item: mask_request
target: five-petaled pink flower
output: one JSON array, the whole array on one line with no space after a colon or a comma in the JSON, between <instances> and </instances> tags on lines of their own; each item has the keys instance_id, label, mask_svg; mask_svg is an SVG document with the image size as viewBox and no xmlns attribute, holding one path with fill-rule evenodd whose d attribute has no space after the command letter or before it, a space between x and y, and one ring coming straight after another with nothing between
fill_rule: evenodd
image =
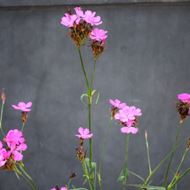
<instances>
[{"instance_id":1,"label":"five-petaled pink flower","mask_svg":"<svg viewBox=\"0 0 190 190\"><path fill-rule=\"evenodd\" d=\"M103 42L104 43L107 38L107 31L102 29L95 28L91 31L90 35L90 39L95 40L93 41Z\"/></svg>"},{"instance_id":2,"label":"five-petaled pink flower","mask_svg":"<svg viewBox=\"0 0 190 190\"><path fill-rule=\"evenodd\" d=\"M88 139L92 138L93 134L89 132L91 131L87 128L85 128L79 127L78 132L80 134L76 134L76 136L82 139Z\"/></svg>"},{"instance_id":3,"label":"five-petaled pink flower","mask_svg":"<svg viewBox=\"0 0 190 190\"><path fill-rule=\"evenodd\" d=\"M117 99L113 100L114 99L109 99L109 103L114 107L112 108L118 108L119 109L123 108L127 106L126 103L124 103Z\"/></svg>"},{"instance_id":4,"label":"five-petaled pink flower","mask_svg":"<svg viewBox=\"0 0 190 190\"><path fill-rule=\"evenodd\" d=\"M136 134L138 132L138 128L134 127L123 127L120 129L122 133L131 134L129 133L133 134Z\"/></svg>"},{"instance_id":5,"label":"five-petaled pink flower","mask_svg":"<svg viewBox=\"0 0 190 190\"><path fill-rule=\"evenodd\" d=\"M62 18L61 20L61 24L65 26L70 28L74 26L74 24L77 19L77 15L73 14L74 15L66 13L65 14Z\"/></svg>"},{"instance_id":6,"label":"five-petaled pink flower","mask_svg":"<svg viewBox=\"0 0 190 190\"><path fill-rule=\"evenodd\" d=\"M23 112L30 112L31 111L32 103L33 102L24 103L26 102L19 102L18 105L12 105L12 106L15 110L19 110Z\"/></svg>"},{"instance_id":7,"label":"five-petaled pink flower","mask_svg":"<svg viewBox=\"0 0 190 190\"><path fill-rule=\"evenodd\" d=\"M86 10L88 11L85 11L83 18L85 21L93 26L95 25L99 25L102 24L101 17L99 16L95 16L96 14L96 12L92 12L91 10Z\"/></svg>"},{"instance_id":8,"label":"five-petaled pink flower","mask_svg":"<svg viewBox=\"0 0 190 190\"><path fill-rule=\"evenodd\" d=\"M178 94L178 100L179 100L184 103L189 103L190 105L190 94L186 93L180 93L182 94Z\"/></svg>"}]
</instances>

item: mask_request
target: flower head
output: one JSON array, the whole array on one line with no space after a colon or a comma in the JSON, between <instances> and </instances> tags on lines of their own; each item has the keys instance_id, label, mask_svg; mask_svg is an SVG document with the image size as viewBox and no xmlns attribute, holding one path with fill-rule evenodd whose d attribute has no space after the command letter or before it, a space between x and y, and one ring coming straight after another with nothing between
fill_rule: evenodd
<instances>
[{"instance_id":1,"label":"flower head","mask_svg":"<svg viewBox=\"0 0 190 190\"><path fill-rule=\"evenodd\" d=\"M105 42L105 41L107 38L107 31L102 29L95 28L91 31L90 35L90 39L95 40L93 41Z\"/></svg>"},{"instance_id":2,"label":"flower head","mask_svg":"<svg viewBox=\"0 0 190 190\"><path fill-rule=\"evenodd\" d=\"M177 95L178 99L179 100L183 102L184 103L189 103L190 105L190 94L186 93L182 93Z\"/></svg>"},{"instance_id":3,"label":"flower head","mask_svg":"<svg viewBox=\"0 0 190 190\"><path fill-rule=\"evenodd\" d=\"M184 121L186 117L190 115L190 94L186 93L180 93L182 94L178 94L177 97L179 101L177 104L177 111L179 112L180 116L180 123L184 123L182 122Z\"/></svg>"},{"instance_id":4,"label":"flower head","mask_svg":"<svg viewBox=\"0 0 190 190\"><path fill-rule=\"evenodd\" d=\"M83 19L88 23L92 25L92 26L97 25L95 26L102 24L101 17L99 16L95 16L96 14L96 12L92 12L91 10L86 10L88 11L85 11Z\"/></svg>"},{"instance_id":5,"label":"flower head","mask_svg":"<svg viewBox=\"0 0 190 190\"><path fill-rule=\"evenodd\" d=\"M50 189L53 190L68 190L67 187L60 187L60 189L57 185L56 187Z\"/></svg>"},{"instance_id":6,"label":"flower head","mask_svg":"<svg viewBox=\"0 0 190 190\"><path fill-rule=\"evenodd\" d=\"M23 102L19 102L18 105L12 105L12 106L15 110L19 110L23 112L30 112L31 111L32 103L32 102L25 103Z\"/></svg>"},{"instance_id":7,"label":"flower head","mask_svg":"<svg viewBox=\"0 0 190 190\"><path fill-rule=\"evenodd\" d=\"M78 133L76 136L82 139L88 139L92 138L93 134L91 133L90 132L88 128L84 128L80 127L78 130L79 135Z\"/></svg>"},{"instance_id":8,"label":"flower head","mask_svg":"<svg viewBox=\"0 0 190 190\"><path fill-rule=\"evenodd\" d=\"M123 127L120 129L122 133L131 134L129 133L133 134L136 134L138 132L138 128L134 127Z\"/></svg>"},{"instance_id":9,"label":"flower head","mask_svg":"<svg viewBox=\"0 0 190 190\"><path fill-rule=\"evenodd\" d=\"M66 14L62 17L61 22L61 24L69 28L73 27L75 22L77 19L77 15L73 14L65 13Z\"/></svg>"}]
</instances>

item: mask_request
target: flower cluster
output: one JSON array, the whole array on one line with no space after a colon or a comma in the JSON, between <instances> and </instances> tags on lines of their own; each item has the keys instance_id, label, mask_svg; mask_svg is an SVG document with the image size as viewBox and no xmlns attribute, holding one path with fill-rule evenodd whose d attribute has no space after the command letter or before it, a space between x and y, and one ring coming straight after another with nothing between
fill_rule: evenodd
<instances>
[{"instance_id":1,"label":"flower cluster","mask_svg":"<svg viewBox=\"0 0 190 190\"><path fill-rule=\"evenodd\" d=\"M121 132L123 133L132 134L136 134L138 132L138 128L136 127L137 119L138 117L142 115L141 109L137 108L134 106L129 106L125 103L124 103L117 99L114 100L110 99L109 101L112 106L111 111L112 118L113 118L119 122L123 127L121 128Z\"/></svg>"},{"instance_id":2,"label":"flower cluster","mask_svg":"<svg viewBox=\"0 0 190 190\"><path fill-rule=\"evenodd\" d=\"M25 142L25 138L23 137L23 133L17 129L14 129L9 131L3 140L5 143L5 147L1 141L0 142L0 167L2 167L5 169L12 170L14 166L14 165L17 161L21 161L23 158L23 154L21 153L27 149L27 146Z\"/></svg>"},{"instance_id":3,"label":"flower cluster","mask_svg":"<svg viewBox=\"0 0 190 190\"><path fill-rule=\"evenodd\" d=\"M186 93L181 93L180 95L179 93L177 97L179 102L177 104L177 109L180 115L180 123L182 123L187 116L190 115L190 94Z\"/></svg>"},{"instance_id":4,"label":"flower cluster","mask_svg":"<svg viewBox=\"0 0 190 190\"><path fill-rule=\"evenodd\" d=\"M102 21L100 16L96 16L96 12L94 12L90 10L83 11L80 7L75 7L74 10L75 13L69 12L64 14L64 15L61 20L61 24L69 28L71 38L72 38L75 43L77 47L79 47L84 44L87 38L90 38L92 42L91 45L92 51L94 56L97 57L102 53L104 49L104 45L107 38L107 31L94 27L102 24Z\"/></svg>"},{"instance_id":5,"label":"flower cluster","mask_svg":"<svg viewBox=\"0 0 190 190\"><path fill-rule=\"evenodd\" d=\"M60 188L57 186L51 189L52 190L68 190L67 187L60 187Z\"/></svg>"}]
</instances>

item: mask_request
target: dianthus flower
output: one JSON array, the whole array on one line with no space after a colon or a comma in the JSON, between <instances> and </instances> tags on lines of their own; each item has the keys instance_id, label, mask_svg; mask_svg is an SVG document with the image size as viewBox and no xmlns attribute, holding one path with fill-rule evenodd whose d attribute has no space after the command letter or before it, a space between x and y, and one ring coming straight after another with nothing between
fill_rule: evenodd
<instances>
[{"instance_id":1,"label":"dianthus flower","mask_svg":"<svg viewBox=\"0 0 190 190\"><path fill-rule=\"evenodd\" d=\"M179 112L180 116L180 123L183 123L184 119L188 116L190 115L190 94L186 93L180 93L182 94L178 94L177 97L179 101L177 104L177 111Z\"/></svg>"},{"instance_id":2,"label":"dianthus flower","mask_svg":"<svg viewBox=\"0 0 190 190\"><path fill-rule=\"evenodd\" d=\"M4 166L6 162L6 150L7 149L3 148L3 145L1 141L0 142L0 167Z\"/></svg>"},{"instance_id":3,"label":"dianthus flower","mask_svg":"<svg viewBox=\"0 0 190 190\"><path fill-rule=\"evenodd\" d=\"M137 108L134 106L129 106L125 103L124 103L117 99L114 100L110 99L110 103L112 106L112 118L113 118L119 122L123 127L122 127L120 132L130 134L128 133L136 134L138 132L138 128L135 127L135 126L137 122L137 117L141 116L142 114L141 109Z\"/></svg>"},{"instance_id":4,"label":"dianthus flower","mask_svg":"<svg viewBox=\"0 0 190 190\"><path fill-rule=\"evenodd\" d=\"M88 139L92 138L93 134L89 132L91 131L87 128L85 128L79 127L78 132L80 134L76 134L76 136L82 139Z\"/></svg>"},{"instance_id":5,"label":"dianthus flower","mask_svg":"<svg viewBox=\"0 0 190 190\"><path fill-rule=\"evenodd\" d=\"M65 13L61 20L61 24L69 28L73 27L75 22L77 19L77 15L73 14Z\"/></svg>"},{"instance_id":6,"label":"dianthus flower","mask_svg":"<svg viewBox=\"0 0 190 190\"><path fill-rule=\"evenodd\" d=\"M102 29L94 28L90 34L90 39L96 41L101 42L105 42L105 41L107 38L107 31Z\"/></svg>"},{"instance_id":7,"label":"dianthus flower","mask_svg":"<svg viewBox=\"0 0 190 190\"><path fill-rule=\"evenodd\" d=\"M57 186L51 189L52 190L68 190L67 187L60 187L60 188Z\"/></svg>"},{"instance_id":8,"label":"dianthus flower","mask_svg":"<svg viewBox=\"0 0 190 190\"><path fill-rule=\"evenodd\" d=\"M83 18L85 21L93 26L95 25L99 25L102 24L101 17L99 16L95 16L96 14L96 12L92 12L91 10L86 10L88 11L85 11Z\"/></svg>"},{"instance_id":9,"label":"dianthus flower","mask_svg":"<svg viewBox=\"0 0 190 190\"><path fill-rule=\"evenodd\" d=\"M25 151L27 149L27 145L25 144L25 140L23 136L23 133L17 129L14 129L9 131L4 139L5 143L6 142L9 149L8 153L14 157L12 158L16 161L21 161L23 158L22 151Z\"/></svg>"},{"instance_id":10,"label":"dianthus flower","mask_svg":"<svg viewBox=\"0 0 190 190\"><path fill-rule=\"evenodd\" d=\"M26 102L20 102L16 105L12 105L12 106L15 110L19 110L23 112L30 112L31 111L32 103L33 102L24 103Z\"/></svg>"}]
</instances>

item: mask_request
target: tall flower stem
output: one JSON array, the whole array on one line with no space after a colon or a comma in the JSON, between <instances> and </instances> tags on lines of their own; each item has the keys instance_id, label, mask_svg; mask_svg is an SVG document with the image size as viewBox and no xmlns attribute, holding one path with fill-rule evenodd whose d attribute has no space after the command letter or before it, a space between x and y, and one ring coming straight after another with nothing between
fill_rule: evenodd
<instances>
[{"instance_id":1,"label":"tall flower stem","mask_svg":"<svg viewBox=\"0 0 190 190\"><path fill-rule=\"evenodd\" d=\"M91 85L89 82L87 74L85 68L80 47L78 48L79 58L80 56L80 61L83 73L85 79L85 83L87 92L88 102L88 127L91 132L92 130L92 89L93 91L92 87L94 79L91 81ZM92 139L89 139L89 163L91 172L92 172L92 168L93 154L93 143ZM92 180L90 179L91 182L95 181L92 178ZM93 79L94 77L94 72L93 74ZM95 70L94 71L95 73Z\"/></svg>"},{"instance_id":2,"label":"tall flower stem","mask_svg":"<svg viewBox=\"0 0 190 190\"><path fill-rule=\"evenodd\" d=\"M173 159L174 156L176 151L176 146L178 145L179 141L180 134L181 128L181 126L178 126L176 134L175 142L172 147L172 153L169 159L169 160L166 170L165 169L164 181L163 185L166 186L167 186L168 176L170 169Z\"/></svg>"},{"instance_id":3,"label":"tall flower stem","mask_svg":"<svg viewBox=\"0 0 190 190\"><path fill-rule=\"evenodd\" d=\"M4 106L4 102L2 101L1 107L0 120L0 129L3 136L5 135L3 129L2 122L3 116Z\"/></svg>"},{"instance_id":4,"label":"tall flower stem","mask_svg":"<svg viewBox=\"0 0 190 190\"><path fill-rule=\"evenodd\" d=\"M145 140L146 144L147 156L148 162L149 174L153 173L152 172L151 166L150 155L149 147L148 138L147 132L145 130Z\"/></svg>"}]
</instances>

